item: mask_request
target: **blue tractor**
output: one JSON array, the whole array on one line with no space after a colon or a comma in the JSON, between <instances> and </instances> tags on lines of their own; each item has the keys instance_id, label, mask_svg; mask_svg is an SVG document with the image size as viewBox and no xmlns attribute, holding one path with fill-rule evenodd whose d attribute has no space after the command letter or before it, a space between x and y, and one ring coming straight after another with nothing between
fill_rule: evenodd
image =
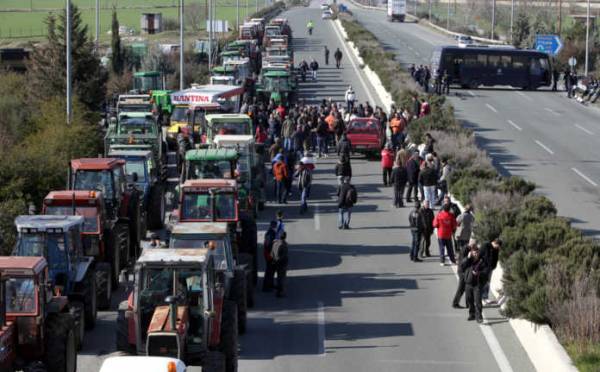
<instances>
[{"instance_id":1,"label":"blue tractor","mask_svg":"<svg viewBox=\"0 0 600 372\"><path fill-rule=\"evenodd\" d=\"M70 302L83 305L81 309L74 308L75 312L80 312L76 316L80 320L77 337L80 342L83 338L84 329L90 329L95 326L97 311L97 301L94 257L83 256L83 246L81 236L85 217L78 216L29 215L16 217L15 223L18 233L17 243L13 252L13 256L42 256L48 261L49 281L55 294L61 296L67 296Z\"/></svg>"}]
</instances>

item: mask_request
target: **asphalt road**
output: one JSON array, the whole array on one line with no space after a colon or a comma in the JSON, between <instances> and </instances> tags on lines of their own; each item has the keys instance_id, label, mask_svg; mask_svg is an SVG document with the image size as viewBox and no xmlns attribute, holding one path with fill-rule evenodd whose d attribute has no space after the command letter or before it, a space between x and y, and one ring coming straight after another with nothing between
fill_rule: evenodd
<instances>
[{"instance_id":1,"label":"asphalt road","mask_svg":"<svg viewBox=\"0 0 600 372\"><path fill-rule=\"evenodd\" d=\"M482 325L467 321L467 310L454 310L449 306L456 286L456 277L450 267L440 267L436 256L419 264L410 262L408 255L410 235L407 225L408 208L396 209L392 205L392 189L383 187L379 163L359 157L352 158L354 181L358 191L358 203L353 210L351 230L337 230L336 180L332 171L336 160L333 156L317 162L308 214L300 215L297 189L288 205L279 206L269 203L261 216L259 228L262 232L279 208L284 211L290 249L290 266L287 297L278 300L272 293L257 293L257 306L249 313L248 333L241 337L239 371L391 371L499 371L533 371L533 367L505 319L493 308L485 309L486 322ZM355 67L356 63L345 49L342 69L324 65L323 46L327 45L332 51L343 44L331 21L321 21L318 4L314 3L308 8L296 8L284 13L293 26L296 61L315 57L321 65L318 80L301 83L301 97L309 102L316 102L329 97L340 101L348 85L352 84L360 101L371 100L375 96L367 79ZM88 333L78 360L79 372L97 372L103 359L114 353L115 311L100 312L97 328ZM316 30L310 38L305 34L305 25L310 18L316 22ZM200 371L200 367L190 367L189 371ZM437 252L437 244L432 245L432 253Z\"/></svg>"},{"instance_id":2,"label":"asphalt road","mask_svg":"<svg viewBox=\"0 0 600 372\"><path fill-rule=\"evenodd\" d=\"M489 152L499 170L505 174L519 175L538 184L538 191L547 196L556 203L560 215L571 218L575 226L594 236L600 235L600 223L598 219L600 187L600 167L595 150L600 144L600 110L583 106L567 98L564 92L555 93L545 89L537 91L525 91L509 89L486 89L473 90L455 89L451 91L450 101L455 107L458 118L475 131L479 144ZM455 41L425 26L414 23L391 23L386 21L385 12L361 9L350 5L357 20L377 36L387 48L396 53L397 59L403 64L428 64L434 45L455 45Z\"/></svg>"}]
</instances>

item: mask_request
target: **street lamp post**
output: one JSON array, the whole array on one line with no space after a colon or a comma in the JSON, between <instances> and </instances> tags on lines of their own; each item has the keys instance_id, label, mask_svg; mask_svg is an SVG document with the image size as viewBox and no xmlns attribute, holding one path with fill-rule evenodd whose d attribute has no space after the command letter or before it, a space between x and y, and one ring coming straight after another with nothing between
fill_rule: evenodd
<instances>
[{"instance_id":1,"label":"street lamp post","mask_svg":"<svg viewBox=\"0 0 600 372\"><path fill-rule=\"evenodd\" d=\"M432 20L431 18L432 16L432 0L429 0L428 18L429 22L433 21Z\"/></svg>"},{"instance_id":2,"label":"street lamp post","mask_svg":"<svg viewBox=\"0 0 600 372\"><path fill-rule=\"evenodd\" d=\"M236 0L236 29L239 29L240 23L240 0Z\"/></svg>"},{"instance_id":3,"label":"street lamp post","mask_svg":"<svg viewBox=\"0 0 600 372\"><path fill-rule=\"evenodd\" d=\"M184 10L184 0L180 0L180 12L179 16L180 20L180 46L179 50L180 50L179 56L180 78L179 87L180 85L180 90L184 90L184 16L183 18Z\"/></svg>"},{"instance_id":4,"label":"street lamp post","mask_svg":"<svg viewBox=\"0 0 600 372\"><path fill-rule=\"evenodd\" d=\"M447 29L450 30L450 4L451 4L450 0L447 0Z\"/></svg>"},{"instance_id":5,"label":"street lamp post","mask_svg":"<svg viewBox=\"0 0 600 372\"><path fill-rule=\"evenodd\" d=\"M66 0L66 119L67 125L71 125L72 111L72 99L71 95L72 85L71 67L72 62L71 49L71 5L70 0Z\"/></svg>"},{"instance_id":6,"label":"street lamp post","mask_svg":"<svg viewBox=\"0 0 600 372\"><path fill-rule=\"evenodd\" d=\"M516 0L512 0L511 3L511 8L510 27L510 34L511 44L513 41L513 34L514 16L514 1Z\"/></svg>"},{"instance_id":7,"label":"street lamp post","mask_svg":"<svg viewBox=\"0 0 600 372\"><path fill-rule=\"evenodd\" d=\"M586 38L585 59L585 76L589 75L588 74L589 64L589 46L590 24L590 20L591 4L591 0L588 0L587 6L586 27Z\"/></svg>"},{"instance_id":8,"label":"street lamp post","mask_svg":"<svg viewBox=\"0 0 600 372\"><path fill-rule=\"evenodd\" d=\"M99 27L100 29L99 21L100 23L99 16L99 1L101 0L96 0L95 3L95 48L96 52L98 51L99 43Z\"/></svg>"}]
</instances>

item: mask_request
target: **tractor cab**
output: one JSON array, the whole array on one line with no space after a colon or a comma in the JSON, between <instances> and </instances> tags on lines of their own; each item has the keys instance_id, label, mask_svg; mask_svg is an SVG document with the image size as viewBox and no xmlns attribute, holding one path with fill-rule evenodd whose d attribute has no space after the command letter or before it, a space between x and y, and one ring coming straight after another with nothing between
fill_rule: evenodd
<instances>
[{"instance_id":1,"label":"tractor cab","mask_svg":"<svg viewBox=\"0 0 600 372\"><path fill-rule=\"evenodd\" d=\"M185 162L181 176L181 184L190 179L235 179L238 168L239 153L234 149L197 149L187 151L185 157Z\"/></svg>"},{"instance_id":2,"label":"tractor cab","mask_svg":"<svg viewBox=\"0 0 600 372\"><path fill-rule=\"evenodd\" d=\"M164 89L163 79L159 71L142 71L140 72L135 72L133 75L133 90L139 93L143 93L144 94L149 93L155 90L159 90Z\"/></svg>"},{"instance_id":3,"label":"tractor cab","mask_svg":"<svg viewBox=\"0 0 600 372\"><path fill-rule=\"evenodd\" d=\"M143 113L151 113L153 108L151 100L151 96L148 94L128 94L124 95L119 95L117 101L116 105L117 111L117 115L123 112L127 112L134 113L132 112Z\"/></svg>"},{"instance_id":4,"label":"tractor cab","mask_svg":"<svg viewBox=\"0 0 600 372\"><path fill-rule=\"evenodd\" d=\"M49 275L52 285L59 288L67 294L73 292L77 283L81 283L94 260L93 257L84 256L80 232L84 229L84 218L79 216L32 215L34 216L19 216L14 220L18 233L17 243L13 252L14 256L42 256L48 261Z\"/></svg>"},{"instance_id":5,"label":"tractor cab","mask_svg":"<svg viewBox=\"0 0 600 372\"><path fill-rule=\"evenodd\" d=\"M187 180L180 188L179 210L174 211L173 217L180 222L236 222L238 219L237 184L235 180L217 179L201 179L197 180Z\"/></svg>"},{"instance_id":6,"label":"tractor cab","mask_svg":"<svg viewBox=\"0 0 600 372\"><path fill-rule=\"evenodd\" d=\"M212 114L206 116L207 128L206 142L212 144L216 135L253 135L252 120L247 114Z\"/></svg>"}]
</instances>

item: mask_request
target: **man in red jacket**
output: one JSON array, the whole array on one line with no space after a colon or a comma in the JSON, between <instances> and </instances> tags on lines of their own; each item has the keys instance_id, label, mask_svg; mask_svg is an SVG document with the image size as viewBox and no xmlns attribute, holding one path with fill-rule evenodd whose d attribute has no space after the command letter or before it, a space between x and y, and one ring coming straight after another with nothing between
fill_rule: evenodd
<instances>
[{"instance_id":1,"label":"man in red jacket","mask_svg":"<svg viewBox=\"0 0 600 372\"><path fill-rule=\"evenodd\" d=\"M440 265L444 267L445 261L445 249L452 264L456 264L453 250L452 239L453 234L457 227L456 217L450 212L450 204L445 204L440 212L436 216L433 222L433 227L437 228L437 232L440 255Z\"/></svg>"},{"instance_id":2,"label":"man in red jacket","mask_svg":"<svg viewBox=\"0 0 600 372\"><path fill-rule=\"evenodd\" d=\"M394 160L395 155L393 150L390 144L389 144L381 150L381 163L383 174L383 180L384 186L392 185L392 181L391 177Z\"/></svg>"}]
</instances>

